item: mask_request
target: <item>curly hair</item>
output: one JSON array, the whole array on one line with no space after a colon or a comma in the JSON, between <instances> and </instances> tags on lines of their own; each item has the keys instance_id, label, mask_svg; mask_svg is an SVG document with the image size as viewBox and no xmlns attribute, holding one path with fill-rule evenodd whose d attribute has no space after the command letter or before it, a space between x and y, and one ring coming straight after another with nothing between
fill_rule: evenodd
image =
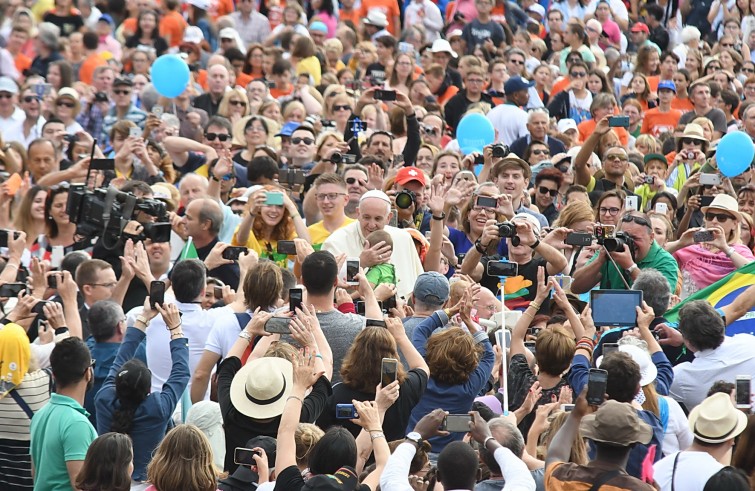
<instances>
[{"instance_id":1,"label":"curly hair","mask_svg":"<svg viewBox=\"0 0 755 491\"><path fill-rule=\"evenodd\" d=\"M284 205L280 221L274 226L270 235L272 240L287 240L293 236L295 229L293 221L286 207ZM260 238L266 236L263 232L266 227L266 225L261 215L257 215L253 224L253 232L256 238ZM263 190L277 192L287 192L283 189L274 185L265 185Z\"/></svg>"},{"instance_id":2,"label":"curly hair","mask_svg":"<svg viewBox=\"0 0 755 491\"><path fill-rule=\"evenodd\" d=\"M386 329L372 326L364 328L356 337L344 358L340 371L343 383L354 390L373 394L376 386L381 382L381 362L383 358L399 359L396 342ZM403 364L398 363L398 380L401 385L407 376Z\"/></svg>"},{"instance_id":3,"label":"curly hair","mask_svg":"<svg viewBox=\"0 0 755 491\"><path fill-rule=\"evenodd\" d=\"M302 467L307 467L310 452L315 445L323 436L325 434L323 430L314 424L310 423L299 423L295 432L294 439L295 437L296 458L297 466Z\"/></svg>"},{"instance_id":4,"label":"curly hair","mask_svg":"<svg viewBox=\"0 0 755 491\"><path fill-rule=\"evenodd\" d=\"M217 487L217 481L221 474L213 462L213 452L209 441L199 428L190 424L183 424L176 427L167 434L156 449L147 471L148 481L161 491L182 490L187 491L215 491Z\"/></svg>"},{"instance_id":5,"label":"curly hair","mask_svg":"<svg viewBox=\"0 0 755 491\"><path fill-rule=\"evenodd\" d=\"M483 352L483 348L475 342L471 335L459 328L450 328L432 335L427 342L426 359L432 378L441 383L449 385L459 385L467 382L471 374L476 369Z\"/></svg>"}]
</instances>

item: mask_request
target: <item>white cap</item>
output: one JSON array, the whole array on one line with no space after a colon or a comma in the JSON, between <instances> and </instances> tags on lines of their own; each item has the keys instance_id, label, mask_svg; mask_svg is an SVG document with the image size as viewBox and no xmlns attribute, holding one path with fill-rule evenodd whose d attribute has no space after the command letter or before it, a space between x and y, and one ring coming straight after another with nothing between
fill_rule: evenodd
<instances>
[{"instance_id":1,"label":"white cap","mask_svg":"<svg viewBox=\"0 0 755 491\"><path fill-rule=\"evenodd\" d=\"M531 226L536 236L539 236L541 226L539 220L533 215L524 212L522 213L517 213L513 218L513 220L523 220L528 222Z\"/></svg>"},{"instance_id":2,"label":"white cap","mask_svg":"<svg viewBox=\"0 0 755 491\"><path fill-rule=\"evenodd\" d=\"M565 118L558 121L557 125L557 129L559 133L564 133L569 130L573 130L577 131L578 129L577 125L574 119L569 118Z\"/></svg>"},{"instance_id":3,"label":"white cap","mask_svg":"<svg viewBox=\"0 0 755 491\"><path fill-rule=\"evenodd\" d=\"M226 27L226 28L221 29L218 35L218 39L231 39L236 40L237 36L237 32L234 28L230 27Z\"/></svg>"},{"instance_id":4,"label":"white cap","mask_svg":"<svg viewBox=\"0 0 755 491\"><path fill-rule=\"evenodd\" d=\"M377 198L382 200L391 205L391 201L387 194L382 191L375 189L366 192L361 196L359 202L362 203L365 199L372 198Z\"/></svg>"},{"instance_id":5,"label":"white cap","mask_svg":"<svg viewBox=\"0 0 755 491\"><path fill-rule=\"evenodd\" d=\"M444 39L438 39L434 41L430 50L431 53L437 53L444 52L449 53L452 57L457 58L458 55L456 53L451 47L449 41Z\"/></svg>"},{"instance_id":6,"label":"white cap","mask_svg":"<svg viewBox=\"0 0 755 491\"><path fill-rule=\"evenodd\" d=\"M543 6L538 3L534 3L527 8L527 11L530 12L535 13L540 15L541 19L545 18L545 9Z\"/></svg>"},{"instance_id":7,"label":"white cap","mask_svg":"<svg viewBox=\"0 0 755 491\"><path fill-rule=\"evenodd\" d=\"M381 28L385 28L388 24L388 20L386 14L379 10L375 9L370 9L366 17L363 21L363 23Z\"/></svg>"},{"instance_id":8,"label":"white cap","mask_svg":"<svg viewBox=\"0 0 755 491\"><path fill-rule=\"evenodd\" d=\"M242 196L242 197L247 198L249 197L257 191L263 188L263 186L261 185L253 185L248 188Z\"/></svg>"},{"instance_id":9,"label":"white cap","mask_svg":"<svg viewBox=\"0 0 755 491\"><path fill-rule=\"evenodd\" d=\"M447 39L450 40L456 37L461 37L463 33L464 32L460 29L454 29L448 34Z\"/></svg>"},{"instance_id":10,"label":"white cap","mask_svg":"<svg viewBox=\"0 0 755 491\"><path fill-rule=\"evenodd\" d=\"M194 44L199 44L204 40L204 36L200 28L196 26L188 26L184 32L183 41Z\"/></svg>"},{"instance_id":11,"label":"white cap","mask_svg":"<svg viewBox=\"0 0 755 491\"><path fill-rule=\"evenodd\" d=\"M18 94L19 90L18 86L11 77L3 76L0 79L0 92L8 92L12 94Z\"/></svg>"}]
</instances>

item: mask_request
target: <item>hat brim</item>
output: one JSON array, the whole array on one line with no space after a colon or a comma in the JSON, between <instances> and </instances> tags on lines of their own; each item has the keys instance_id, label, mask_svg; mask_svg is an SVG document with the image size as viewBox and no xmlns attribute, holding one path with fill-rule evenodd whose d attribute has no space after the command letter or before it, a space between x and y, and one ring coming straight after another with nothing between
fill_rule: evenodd
<instances>
[{"instance_id":1,"label":"hat brim","mask_svg":"<svg viewBox=\"0 0 755 491\"><path fill-rule=\"evenodd\" d=\"M704 215L709 210L716 210L731 214L735 216L737 220L741 220L742 216L740 212L732 210L729 209L710 205L712 206L701 207L701 211Z\"/></svg>"},{"instance_id":2,"label":"hat brim","mask_svg":"<svg viewBox=\"0 0 755 491\"><path fill-rule=\"evenodd\" d=\"M707 443L713 444L717 444L725 442L735 437L743 432L747 425L748 421L748 417L744 412L735 409L737 417L737 423L734 429L723 436L718 438L711 438L698 434L695 430L696 423L699 416L701 406L700 404L691 410L688 419L689 427L692 431L695 438Z\"/></svg>"},{"instance_id":3,"label":"hat brim","mask_svg":"<svg viewBox=\"0 0 755 491\"><path fill-rule=\"evenodd\" d=\"M582 437L590 439L594 441L619 446L625 446L637 443L647 444L651 441L653 434L653 430L651 426L638 418L638 424L636 427L636 438L630 441L614 441L618 439L609 438L596 432L596 425L595 421L597 413L592 413L583 417L580 426Z\"/></svg>"},{"instance_id":4,"label":"hat brim","mask_svg":"<svg viewBox=\"0 0 755 491\"><path fill-rule=\"evenodd\" d=\"M265 363L272 363L283 374L285 381L285 387L281 396L271 403L267 404L258 404L251 401L246 395L246 386L247 378L251 375L257 364L250 362L243 366L235 375L231 384L230 393L231 401L235 409L246 416L255 419L268 419L280 416L283 412L287 398L293 387L293 369L291 363L284 359L270 357L265 359Z\"/></svg>"},{"instance_id":5,"label":"hat brim","mask_svg":"<svg viewBox=\"0 0 755 491\"><path fill-rule=\"evenodd\" d=\"M443 49L433 50L431 47L430 52L434 54L437 53L446 53L452 56L453 58L457 58L458 54L451 50Z\"/></svg>"}]
</instances>

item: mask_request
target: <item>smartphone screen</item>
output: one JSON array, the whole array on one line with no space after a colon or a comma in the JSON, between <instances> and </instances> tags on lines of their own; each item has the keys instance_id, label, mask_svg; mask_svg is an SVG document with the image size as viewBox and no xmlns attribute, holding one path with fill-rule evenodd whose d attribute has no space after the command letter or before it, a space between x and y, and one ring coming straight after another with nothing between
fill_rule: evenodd
<instances>
[{"instance_id":1,"label":"smartphone screen","mask_svg":"<svg viewBox=\"0 0 755 491\"><path fill-rule=\"evenodd\" d=\"M636 308L642 304L642 290L592 290L590 301L593 320L596 326L628 327L636 325L637 319L637 315Z\"/></svg>"},{"instance_id":2,"label":"smartphone screen","mask_svg":"<svg viewBox=\"0 0 755 491\"><path fill-rule=\"evenodd\" d=\"M346 268L346 281L348 285L358 285L358 280L355 279L355 277L359 272L360 263L358 258L351 258L347 259Z\"/></svg>"},{"instance_id":3,"label":"smartphone screen","mask_svg":"<svg viewBox=\"0 0 755 491\"><path fill-rule=\"evenodd\" d=\"M497 208L497 199L493 197L485 196L478 196L476 202L476 206L480 207L491 208Z\"/></svg>"},{"instance_id":4,"label":"smartphone screen","mask_svg":"<svg viewBox=\"0 0 755 491\"><path fill-rule=\"evenodd\" d=\"M303 290L300 288L289 289L289 295L290 311L294 312L298 309L302 309L303 295Z\"/></svg>"},{"instance_id":5,"label":"smartphone screen","mask_svg":"<svg viewBox=\"0 0 755 491\"><path fill-rule=\"evenodd\" d=\"M161 281L152 281L150 286L150 290L149 295L151 308L154 309L156 304L162 306L164 303L165 283Z\"/></svg>"},{"instance_id":6,"label":"smartphone screen","mask_svg":"<svg viewBox=\"0 0 755 491\"><path fill-rule=\"evenodd\" d=\"M397 372L398 360L391 358L382 358L381 377L381 384L383 388L390 384L394 382L397 378Z\"/></svg>"},{"instance_id":7,"label":"smartphone screen","mask_svg":"<svg viewBox=\"0 0 755 491\"><path fill-rule=\"evenodd\" d=\"M469 423L472 421L470 415L466 414L450 414L446 416L444 422L443 427L445 431L452 432L465 433L470 431Z\"/></svg>"},{"instance_id":8,"label":"smartphone screen","mask_svg":"<svg viewBox=\"0 0 755 491\"><path fill-rule=\"evenodd\" d=\"M234 451L234 463L238 465L242 465L251 466L256 465L256 463L253 458L253 457L257 452L251 449L246 448L236 447Z\"/></svg>"},{"instance_id":9,"label":"smartphone screen","mask_svg":"<svg viewBox=\"0 0 755 491\"><path fill-rule=\"evenodd\" d=\"M736 380L736 404L737 408L749 408L751 405L751 377L748 375L739 375Z\"/></svg>"},{"instance_id":10,"label":"smartphone screen","mask_svg":"<svg viewBox=\"0 0 755 491\"><path fill-rule=\"evenodd\" d=\"M279 254L296 255L296 248L294 240L282 240L277 242L277 251Z\"/></svg>"},{"instance_id":11,"label":"smartphone screen","mask_svg":"<svg viewBox=\"0 0 755 491\"><path fill-rule=\"evenodd\" d=\"M603 403L607 384L607 371L599 369L590 369L589 372L588 379L587 402L591 405L598 406Z\"/></svg>"}]
</instances>

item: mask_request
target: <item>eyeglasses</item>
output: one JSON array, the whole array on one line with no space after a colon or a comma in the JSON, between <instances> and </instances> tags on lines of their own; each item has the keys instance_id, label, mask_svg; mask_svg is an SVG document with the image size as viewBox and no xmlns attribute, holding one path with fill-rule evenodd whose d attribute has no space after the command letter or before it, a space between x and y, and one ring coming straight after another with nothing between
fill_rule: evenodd
<instances>
[{"instance_id":1,"label":"eyeglasses","mask_svg":"<svg viewBox=\"0 0 755 491\"><path fill-rule=\"evenodd\" d=\"M117 282L109 282L111 283L107 283L99 284L101 283L88 284L91 286L101 286L110 289L114 289L117 284Z\"/></svg>"},{"instance_id":2,"label":"eyeglasses","mask_svg":"<svg viewBox=\"0 0 755 491\"><path fill-rule=\"evenodd\" d=\"M617 160L621 162L627 162L628 158L622 155L618 154L610 154L612 155L607 155L604 157L604 161L612 161Z\"/></svg>"},{"instance_id":3,"label":"eyeglasses","mask_svg":"<svg viewBox=\"0 0 755 491\"><path fill-rule=\"evenodd\" d=\"M342 110L345 111L351 111L352 109L350 105L334 105L332 108L332 112L337 112Z\"/></svg>"},{"instance_id":4,"label":"eyeglasses","mask_svg":"<svg viewBox=\"0 0 755 491\"><path fill-rule=\"evenodd\" d=\"M702 146L702 142L700 140L689 138L683 138L682 140L682 144L689 145L691 145Z\"/></svg>"},{"instance_id":5,"label":"eyeglasses","mask_svg":"<svg viewBox=\"0 0 755 491\"><path fill-rule=\"evenodd\" d=\"M291 139L291 143L295 145L297 145L301 143L303 143L306 145L311 145L313 144L315 140L311 138L306 138L296 137Z\"/></svg>"},{"instance_id":6,"label":"eyeglasses","mask_svg":"<svg viewBox=\"0 0 755 491\"><path fill-rule=\"evenodd\" d=\"M240 106L245 107L247 104L243 101L233 100L228 103L234 106Z\"/></svg>"},{"instance_id":7,"label":"eyeglasses","mask_svg":"<svg viewBox=\"0 0 755 491\"><path fill-rule=\"evenodd\" d=\"M480 79L468 79L467 82L467 84L480 84L484 83L484 80Z\"/></svg>"},{"instance_id":8,"label":"eyeglasses","mask_svg":"<svg viewBox=\"0 0 755 491\"><path fill-rule=\"evenodd\" d=\"M748 73L755 73L755 68L742 68L742 71Z\"/></svg>"},{"instance_id":9,"label":"eyeglasses","mask_svg":"<svg viewBox=\"0 0 755 491\"><path fill-rule=\"evenodd\" d=\"M315 195L316 199L316 200L321 202L326 200L330 201L334 201L338 199L338 197L347 195L345 194L347 193L321 193Z\"/></svg>"},{"instance_id":10,"label":"eyeglasses","mask_svg":"<svg viewBox=\"0 0 755 491\"><path fill-rule=\"evenodd\" d=\"M231 138L231 135L224 133L223 134L211 133L207 132L209 133L205 133L205 138L209 141L215 141L216 137L220 142L225 142Z\"/></svg>"},{"instance_id":11,"label":"eyeglasses","mask_svg":"<svg viewBox=\"0 0 755 491\"><path fill-rule=\"evenodd\" d=\"M71 108L75 107L75 104L71 102L61 101L59 101L55 103L58 106L62 106L66 107Z\"/></svg>"},{"instance_id":12,"label":"eyeglasses","mask_svg":"<svg viewBox=\"0 0 755 491\"><path fill-rule=\"evenodd\" d=\"M730 215L726 214L718 213L707 212L704 216L706 221L716 221L720 223L724 223L729 220L734 219L734 217Z\"/></svg>"},{"instance_id":13,"label":"eyeglasses","mask_svg":"<svg viewBox=\"0 0 755 491\"><path fill-rule=\"evenodd\" d=\"M539 193L544 195L547 194L553 197L557 196L559 190L555 189L550 189L546 187L542 186L539 186L538 189Z\"/></svg>"},{"instance_id":14,"label":"eyeglasses","mask_svg":"<svg viewBox=\"0 0 755 491\"><path fill-rule=\"evenodd\" d=\"M11 99L13 96L14 95L6 92L4 93L0 93L0 99Z\"/></svg>"},{"instance_id":15,"label":"eyeglasses","mask_svg":"<svg viewBox=\"0 0 755 491\"><path fill-rule=\"evenodd\" d=\"M472 206L472 211L474 211L478 213L495 214L496 212L496 208L478 206L474 206L473 208Z\"/></svg>"},{"instance_id":16,"label":"eyeglasses","mask_svg":"<svg viewBox=\"0 0 755 491\"><path fill-rule=\"evenodd\" d=\"M620 208L614 207L606 208L608 207L600 207L599 210L599 214L602 215L606 215L615 216L621 211Z\"/></svg>"},{"instance_id":17,"label":"eyeglasses","mask_svg":"<svg viewBox=\"0 0 755 491\"><path fill-rule=\"evenodd\" d=\"M131 90L113 90L113 93L117 95L129 95L131 94Z\"/></svg>"},{"instance_id":18,"label":"eyeglasses","mask_svg":"<svg viewBox=\"0 0 755 491\"><path fill-rule=\"evenodd\" d=\"M624 215L622 218L622 222L629 223L633 222L646 227L652 231L653 230L652 226L648 220L643 217L635 215Z\"/></svg>"},{"instance_id":19,"label":"eyeglasses","mask_svg":"<svg viewBox=\"0 0 755 491\"><path fill-rule=\"evenodd\" d=\"M584 78L588 75L587 74L586 72L573 72L575 73L570 73L570 77L573 78Z\"/></svg>"},{"instance_id":20,"label":"eyeglasses","mask_svg":"<svg viewBox=\"0 0 755 491\"><path fill-rule=\"evenodd\" d=\"M524 65L524 60L510 59L509 62L513 64L520 65Z\"/></svg>"},{"instance_id":21,"label":"eyeglasses","mask_svg":"<svg viewBox=\"0 0 755 491\"><path fill-rule=\"evenodd\" d=\"M530 152L534 155L550 155L550 154L549 150L538 149L535 149Z\"/></svg>"},{"instance_id":22,"label":"eyeglasses","mask_svg":"<svg viewBox=\"0 0 755 491\"><path fill-rule=\"evenodd\" d=\"M92 358L90 362L90 365L84 370L84 374L91 368L93 370L96 364L96 359Z\"/></svg>"}]
</instances>

